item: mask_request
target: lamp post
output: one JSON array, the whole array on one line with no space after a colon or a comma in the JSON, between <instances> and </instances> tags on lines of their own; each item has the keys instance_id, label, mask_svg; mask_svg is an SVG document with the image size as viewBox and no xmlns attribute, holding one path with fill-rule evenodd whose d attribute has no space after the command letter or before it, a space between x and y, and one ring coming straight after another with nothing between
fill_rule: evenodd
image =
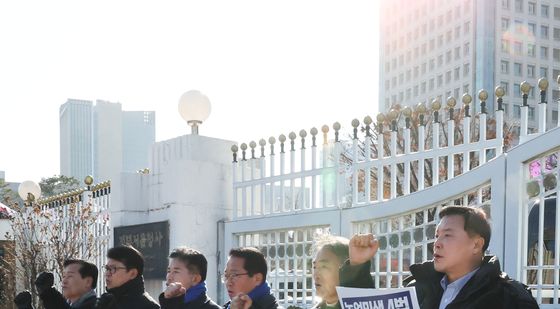
<instances>
[{"instance_id":1,"label":"lamp post","mask_svg":"<svg viewBox=\"0 0 560 309\"><path fill-rule=\"evenodd\" d=\"M25 206L31 206L33 202L39 198L40 198L41 194L41 189L39 185L32 181L28 180L21 183L18 188L18 194L23 201Z\"/></svg>"},{"instance_id":2,"label":"lamp post","mask_svg":"<svg viewBox=\"0 0 560 309\"><path fill-rule=\"evenodd\" d=\"M199 125L203 123L209 116L211 109L211 105L208 97L197 90L191 90L186 92L180 97L178 106L178 110L181 116L191 127L191 135L198 135L198 129Z\"/></svg>"}]
</instances>

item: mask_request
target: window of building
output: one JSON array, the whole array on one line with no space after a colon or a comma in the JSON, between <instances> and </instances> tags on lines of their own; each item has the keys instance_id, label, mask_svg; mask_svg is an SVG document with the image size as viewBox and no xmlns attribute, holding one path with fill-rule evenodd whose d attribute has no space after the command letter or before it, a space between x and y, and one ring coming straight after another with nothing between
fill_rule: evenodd
<instances>
[{"instance_id":1,"label":"window of building","mask_svg":"<svg viewBox=\"0 0 560 309\"><path fill-rule=\"evenodd\" d=\"M541 26L541 38L546 39L550 38L549 37L548 32L548 28L549 30L548 26L542 25Z\"/></svg>"},{"instance_id":2,"label":"window of building","mask_svg":"<svg viewBox=\"0 0 560 309\"><path fill-rule=\"evenodd\" d=\"M542 4L544 5L541 5L541 17L548 18L549 16L549 7L550 6Z\"/></svg>"},{"instance_id":3,"label":"window of building","mask_svg":"<svg viewBox=\"0 0 560 309\"><path fill-rule=\"evenodd\" d=\"M443 74L442 76L441 74L437 76L437 87L441 87L443 83Z\"/></svg>"},{"instance_id":4,"label":"window of building","mask_svg":"<svg viewBox=\"0 0 560 309\"><path fill-rule=\"evenodd\" d=\"M506 96L508 96L509 92L509 83L504 81L501 81L500 84L503 89L504 89L505 95Z\"/></svg>"},{"instance_id":5,"label":"window of building","mask_svg":"<svg viewBox=\"0 0 560 309\"><path fill-rule=\"evenodd\" d=\"M438 47L444 46L443 45L443 34L442 34L438 36Z\"/></svg>"},{"instance_id":6,"label":"window of building","mask_svg":"<svg viewBox=\"0 0 560 309\"><path fill-rule=\"evenodd\" d=\"M385 80L385 90L389 90L390 88L390 80Z\"/></svg>"},{"instance_id":7,"label":"window of building","mask_svg":"<svg viewBox=\"0 0 560 309\"><path fill-rule=\"evenodd\" d=\"M507 53L511 52L510 51L510 47L509 42L507 39L502 39L501 44L501 48L502 52Z\"/></svg>"},{"instance_id":8,"label":"window of building","mask_svg":"<svg viewBox=\"0 0 560 309\"><path fill-rule=\"evenodd\" d=\"M434 89L435 83L434 77L433 79L432 77L429 81L429 89L430 91Z\"/></svg>"},{"instance_id":9,"label":"window of building","mask_svg":"<svg viewBox=\"0 0 560 309\"><path fill-rule=\"evenodd\" d=\"M460 96L460 88L455 88L454 91L454 96L457 100Z\"/></svg>"},{"instance_id":10,"label":"window of building","mask_svg":"<svg viewBox=\"0 0 560 309\"><path fill-rule=\"evenodd\" d=\"M560 41L560 29L558 28L553 28L553 37L555 41Z\"/></svg>"},{"instance_id":11,"label":"window of building","mask_svg":"<svg viewBox=\"0 0 560 309\"><path fill-rule=\"evenodd\" d=\"M413 69L413 77L416 78L419 76L419 66L415 66Z\"/></svg>"},{"instance_id":12,"label":"window of building","mask_svg":"<svg viewBox=\"0 0 560 309\"><path fill-rule=\"evenodd\" d=\"M435 66L435 61L432 57L432 59L430 59L429 64L429 69L430 71L434 70Z\"/></svg>"},{"instance_id":13,"label":"window of building","mask_svg":"<svg viewBox=\"0 0 560 309\"><path fill-rule=\"evenodd\" d=\"M556 61L560 62L560 49L554 48L553 51L553 60Z\"/></svg>"},{"instance_id":14,"label":"window of building","mask_svg":"<svg viewBox=\"0 0 560 309\"><path fill-rule=\"evenodd\" d=\"M540 67L539 77L544 77L546 78L548 74L548 68L544 67Z\"/></svg>"},{"instance_id":15,"label":"window of building","mask_svg":"<svg viewBox=\"0 0 560 309\"><path fill-rule=\"evenodd\" d=\"M465 84L463 87L463 93L469 93L469 84Z\"/></svg>"},{"instance_id":16,"label":"window of building","mask_svg":"<svg viewBox=\"0 0 560 309\"><path fill-rule=\"evenodd\" d=\"M514 55L521 56L523 52L523 43L518 41L515 41L514 44Z\"/></svg>"},{"instance_id":17,"label":"window of building","mask_svg":"<svg viewBox=\"0 0 560 309\"><path fill-rule=\"evenodd\" d=\"M467 41L464 45L464 55L465 57L470 55L470 43L468 42Z\"/></svg>"},{"instance_id":18,"label":"window of building","mask_svg":"<svg viewBox=\"0 0 560 309\"><path fill-rule=\"evenodd\" d=\"M510 19L502 17L504 18L501 19L501 23L502 31L507 31L509 28L509 20Z\"/></svg>"},{"instance_id":19,"label":"window of building","mask_svg":"<svg viewBox=\"0 0 560 309\"><path fill-rule=\"evenodd\" d=\"M510 1L508 0L502 0L502 8L505 9L509 9L510 5Z\"/></svg>"},{"instance_id":20,"label":"window of building","mask_svg":"<svg viewBox=\"0 0 560 309\"><path fill-rule=\"evenodd\" d=\"M468 21L464 23L464 34L469 34L470 30L470 23L471 25L470 21Z\"/></svg>"},{"instance_id":21,"label":"window of building","mask_svg":"<svg viewBox=\"0 0 560 309\"><path fill-rule=\"evenodd\" d=\"M540 48L540 54L542 59L544 59L548 60L548 47L542 46Z\"/></svg>"},{"instance_id":22,"label":"window of building","mask_svg":"<svg viewBox=\"0 0 560 309\"><path fill-rule=\"evenodd\" d=\"M554 7L554 19L556 20L560 20L560 7Z\"/></svg>"},{"instance_id":23,"label":"window of building","mask_svg":"<svg viewBox=\"0 0 560 309\"><path fill-rule=\"evenodd\" d=\"M553 75L552 75L555 80L560 74L560 70L556 69L553 69Z\"/></svg>"},{"instance_id":24,"label":"window of building","mask_svg":"<svg viewBox=\"0 0 560 309\"><path fill-rule=\"evenodd\" d=\"M460 38L461 32L461 28L462 27L459 26L455 27L455 38L456 40Z\"/></svg>"},{"instance_id":25,"label":"window of building","mask_svg":"<svg viewBox=\"0 0 560 309\"><path fill-rule=\"evenodd\" d=\"M445 81L447 85L450 81L451 82L452 77L452 73L451 71L447 71L445 77Z\"/></svg>"},{"instance_id":26,"label":"window of building","mask_svg":"<svg viewBox=\"0 0 560 309\"><path fill-rule=\"evenodd\" d=\"M415 85L413 88L413 96L417 96L418 95L418 91L419 89L418 85Z\"/></svg>"},{"instance_id":27,"label":"window of building","mask_svg":"<svg viewBox=\"0 0 560 309\"><path fill-rule=\"evenodd\" d=\"M553 121L557 121L558 119L558 111L552 111L552 119Z\"/></svg>"},{"instance_id":28,"label":"window of building","mask_svg":"<svg viewBox=\"0 0 560 309\"><path fill-rule=\"evenodd\" d=\"M456 67L454 70L454 78L455 80L459 80L460 78L460 67Z\"/></svg>"},{"instance_id":29,"label":"window of building","mask_svg":"<svg viewBox=\"0 0 560 309\"><path fill-rule=\"evenodd\" d=\"M469 63L465 63L463 66L463 72L464 76L468 76L470 72L470 65Z\"/></svg>"},{"instance_id":30,"label":"window of building","mask_svg":"<svg viewBox=\"0 0 560 309\"><path fill-rule=\"evenodd\" d=\"M521 97L520 86L521 85L516 83L514 84L513 93L514 91L513 96L517 97Z\"/></svg>"},{"instance_id":31,"label":"window of building","mask_svg":"<svg viewBox=\"0 0 560 309\"><path fill-rule=\"evenodd\" d=\"M452 51L450 50L446 52L446 63L450 63L452 60Z\"/></svg>"},{"instance_id":32,"label":"window of building","mask_svg":"<svg viewBox=\"0 0 560 309\"><path fill-rule=\"evenodd\" d=\"M515 2L515 11L518 12L522 13L523 11L523 0L514 0Z\"/></svg>"},{"instance_id":33,"label":"window of building","mask_svg":"<svg viewBox=\"0 0 560 309\"><path fill-rule=\"evenodd\" d=\"M430 52L434 50L435 48L435 39L431 39L429 42L429 50Z\"/></svg>"},{"instance_id":34,"label":"window of building","mask_svg":"<svg viewBox=\"0 0 560 309\"><path fill-rule=\"evenodd\" d=\"M460 59L460 54L461 50L460 47L456 47L454 51L454 55L455 59L456 60Z\"/></svg>"},{"instance_id":35,"label":"window of building","mask_svg":"<svg viewBox=\"0 0 560 309\"><path fill-rule=\"evenodd\" d=\"M437 60L438 67L442 66L443 64L443 54L442 54L438 56L438 62Z\"/></svg>"},{"instance_id":36,"label":"window of building","mask_svg":"<svg viewBox=\"0 0 560 309\"><path fill-rule=\"evenodd\" d=\"M411 71L410 69L406 71L406 76L405 78L406 82L409 82L411 78Z\"/></svg>"},{"instance_id":37,"label":"window of building","mask_svg":"<svg viewBox=\"0 0 560 309\"><path fill-rule=\"evenodd\" d=\"M426 69L427 65L424 61L424 63L422 63L421 68L421 73L422 75L426 73Z\"/></svg>"},{"instance_id":38,"label":"window of building","mask_svg":"<svg viewBox=\"0 0 560 309\"><path fill-rule=\"evenodd\" d=\"M531 15L535 15L536 13L536 3L534 2L529 2L528 5L528 13Z\"/></svg>"},{"instance_id":39,"label":"window of building","mask_svg":"<svg viewBox=\"0 0 560 309\"><path fill-rule=\"evenodd\" d=\"M514 29L516 33L520 34L524 32L524 29L523 22L518 20L515 20L514 23Z\"/></svg>"},{"instance_id":40,"label":"window of building","mask_svg":"<svg viewBox=\"0 0 560 309\"><path fill-rule=\"evenodd\" d=\"M527 51L527 55L531 57L535 57L536 53L536 45L532 43L528 43L527 47L528 47Z\"/></svg>"},{"instance_id":41,"label":"window of building","mask_svg":"<svg viewBox=\"0 0 560 309\"><path fill-rule=\"evenodd\" d=\"M452 31L450 30L446 32L446 43L449 44L451 43L452 39Z\"/></svg>"},{"instance_id":42,"label":"window of building","mask_svg":"<svg viewBox=\"0 0 560 309\"><path fill-rule=\"evenodd\" d=\"M534 78L535 76L535 66L533 65L527 65L527 77Z\"/></svg>"},{"instance_id":43,"label":"window of building","mask_svg":"<svg viewBox=\"0 0 560 309\"><path fill-rule=\"evenodd\" d=\"M520 63L514 63L514 75L518 76L522 76L522 64Z\"/></svg>"},{"instance_id":44,"label":"window of building","mask_svg":"<svg viewBox=\"0 0 560 309\"><path fill-rule=\"evenodd\" d=\"M535 118L535 111L534 107L529 107L528 110L528 116L529 120L534 120Z\"/></svg>"},{"instance_id":45,"label":"window of building","mask_svg":"<svg viewBox=\"0 0 560 309\"><path fill-rule=\"evenodd\" d=\"M536 33L536 24L532 23L528 23L528 29L529 33L531 33L535 38L537 34Z\"/></svg>"},{"instance_id":46,"label":"window of building","mask_svg":"<svg viewBox=\"0 0 560 309\"><path fill-rule=\"evenodd\" d=\"M504 74L509 74L509 62L505 60L502 60L501 63L501 73Z\"/></svg>"},{"instance_id":47,"label":"window of building","mask_svg":"<svg viewBox=\"0 0 560 309\"><path fill-rule=\"evenodd\" d=\"M552 92L552 97L553 101L555 101L559 99L560 99L560 90L557 90L553 89Z\"/></svg>"},{"instance_id":48,"label":"window of building","mask_svg":"<svg viewBox=\"0 0 560 309\"><path fill-rule=\"evenodd\" d=\"M426 82L422 82L421 85L421 94L424 94L426 91Z\"/></svg>"}]
</instances>

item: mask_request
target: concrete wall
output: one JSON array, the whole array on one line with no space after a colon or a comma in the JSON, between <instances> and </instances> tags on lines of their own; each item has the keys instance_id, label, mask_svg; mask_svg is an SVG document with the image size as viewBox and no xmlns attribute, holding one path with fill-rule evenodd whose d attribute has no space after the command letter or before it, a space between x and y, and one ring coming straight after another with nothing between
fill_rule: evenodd
<instances>
[{"instance_id":1,"label":"concrete wall","mask_svg":"<svg viewBox=\"0 0 560 309\"><path fill-rule=\"evenodd\" d=\"M112 205L111 223L113 227L155 222L168 220L170 225L170 250L179 246L187 246L201 251L208 259L208 272L207 279L208 293L211 298L216 299L218 286L222 284L219 280L218 258L220 253L218 243L218 221L231 217L232 198L231 187L231 163L230 146L236 142L195 135L187 135L154 144L152 148L149 174L129 173L121 174L122 183L119 187L122 193L121 202L113 200ZM164 278L161 280L146 280L146 289L155 299L162 291ZM118 188L114 187L112 194Z\"/></svg>"}]
</instances>

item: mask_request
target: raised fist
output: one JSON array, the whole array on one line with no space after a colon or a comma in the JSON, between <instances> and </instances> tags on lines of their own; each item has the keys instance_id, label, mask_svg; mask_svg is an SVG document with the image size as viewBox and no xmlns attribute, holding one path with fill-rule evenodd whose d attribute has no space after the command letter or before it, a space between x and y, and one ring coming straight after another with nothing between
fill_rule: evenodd
<instances>
[{"instance_id":1,"label":"raised fist","mask_svg":"<svg viewBox=\"0 0 560 309\"><path fill-rule=\"evenodd\" d=\"M164 292L164 297L167 298L172 298L177 297L186 293L186 289L184 288L180 282L174 282L169 284Z\"/></svg>"},{"instance_id":2,"label":"raised fist","mask_svg":"<svg viewBox=\"0 0 560 309\"><path fill-rule=\"evenodd\" d=\"M351 265L357 265L362 264L372 259L378 251L379 245L378 241L373 234L355 234L351 239L349 243L349 259Z\"/></svg>"},{"instance_id":3,"label":"raised fist","mask_svg":"<svg viewBox=\"0 0 560 309\"><path fill-rule=\"evenodd\" d=\"M54 277L53 273L49 272L41 272L35 281L35 285L39 294L41 294L46 290L52 287L54 283Z\"/></svg>"},{"instance_id":4,"label":"raised fist","mask_svg":"<svg viewBox=\"0 0 560 309\"><path fill-rule=\"evenodd\" d=\"M252 304L252 300L248 295L241 293L233 298L231 301L230 305L230 309L248 309L250 308Z\"/></svg>"},{"instance_id":5,"label":"raised fist","mask_svg":"<svg viewBox=\"0 0 560 309\"><path fill-rule=\"evenodd\" d=\"M32 302L32 296L30 292L28 290L18 293L14 299L14 303L15 303L18 309L33 309Z\"/></svg>"}]
</instances>

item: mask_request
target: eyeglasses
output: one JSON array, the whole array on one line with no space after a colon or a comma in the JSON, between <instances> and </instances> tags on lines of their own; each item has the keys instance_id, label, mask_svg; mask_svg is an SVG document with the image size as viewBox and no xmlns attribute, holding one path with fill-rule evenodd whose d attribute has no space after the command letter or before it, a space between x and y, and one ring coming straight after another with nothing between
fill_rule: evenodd
<instances>
[{"instance_id":1,"label":"eyeglasses","mask_svg":"<svg viewBox=\"0 0 560 309\"><path fill-rule=\"evenodd\" d=\"M229 274L225 274L221 276L222 283L225 283L227 281L235 281L237 277L244 275L249 275L249 273L241 273L239 274L233 273Z\"/></svg>"},{"instance_id":2,"label":"eyeglasses","mask_svg":"<svg viewBox=\"0 0 560 309\"><path fill-rule=\"evenodd\" d=\"M105 267L104 265L104 269L106 273L106 274L110 274L112 275L120 269L127 269L126 267L120 266L110 266L106 265Z\"/></svg>"}]
</instances>

